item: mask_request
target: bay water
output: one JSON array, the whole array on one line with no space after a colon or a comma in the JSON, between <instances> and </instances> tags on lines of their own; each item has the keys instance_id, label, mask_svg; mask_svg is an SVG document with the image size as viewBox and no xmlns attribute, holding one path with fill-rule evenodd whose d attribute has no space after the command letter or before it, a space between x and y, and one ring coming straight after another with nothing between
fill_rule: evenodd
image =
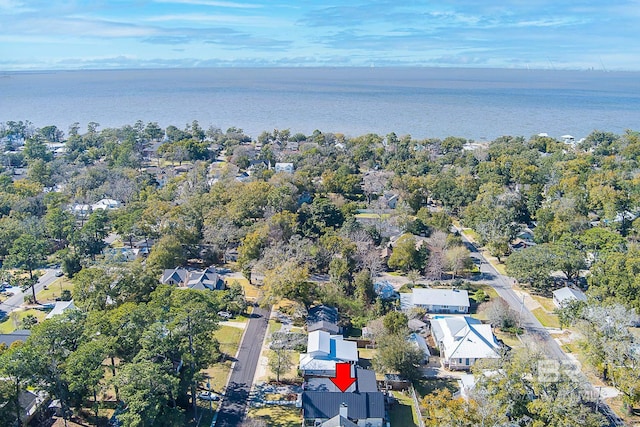
<instances>
[{"instance_id":1,"label":"bay water","mask_svg":"<svg viewBox=\"0 0 640 427\"><path fill-rule=\"evenodd\" d=\"M0 122L28 120L40 127L53 124L66 131L71 123L79 122L83 130L90 121L98 122L102 127L117 127L140 120L157 122L162 126L174 125L181 128L196 119L204 129L211 125L225 130L233 125L255 138L264 130L282 129L311 134L315 129L354 136L371 132L383 135L393 131L400 136L409 134L418 139L457 136L478 141L491 140L503 135L528 137L543 132L557 138L568 133L578 139L597 129L621 134L627 129L640 130L640 72L626 72L445 68L194 68L190 69L91 70L35 72L0 72Z\"/></svg>"}]
</instances>

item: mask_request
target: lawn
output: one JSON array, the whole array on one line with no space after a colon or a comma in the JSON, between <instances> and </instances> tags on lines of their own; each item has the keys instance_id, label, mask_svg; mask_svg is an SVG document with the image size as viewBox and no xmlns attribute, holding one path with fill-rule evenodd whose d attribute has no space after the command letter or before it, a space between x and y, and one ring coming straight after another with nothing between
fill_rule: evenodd
<instances>
[{"instance_id":1,"label":"lawn","mask_svg":"<svg viewBox=\"0 0 640 427\"><path fill-rule=\"evenodd\" d=\"M301 409L289 406L282 406L270 405L260 408L250 408L247 414L249 418L259 418L264 420L268 426L281 427L299 427L302 423Z\"/></svg>"},{"instance_id":2,"label":"lawn","mask_svg":"<svg viewBox=\"0 0 640 427\"><path fill-rule=\"evenodd\" d=\"M452 380L438 379L421 379L421 380L414 382L414 387L417 393L419 398L427 395L432 393L437 390L448 389L452 394L458 391L459 387L456 381Z\"/></svg>"},{"instance_id":3,"label":"lawn","mask_svg":"<svg viewBox=\"0 0 640 427\"><path fill-rule=\"evenodd\" d=\"M212 366L207 369L201 371L207 378L211 386L211 390L217 393L221 393L226 385L231 368L232 362L231 360L225 360L224 362L218 363ZM201 382L200 386L202 389L206 389L207 379Z\"/></svg>"},{"instance_id":4,"label":"lawn","mask_svg":"<svg viewBox=\"0 0 640 427\"><path fill-rule=\"evenodd\" d=\"M545 327L556 328L560 328L560 323L558 318L556 314L548 313L544 308L540 307L531 311L541 324Z\"/></svg>"},{"instance_id":5,"label":"lawn","mask_svg":"<svg viewBox=\"0 0 640 427\"><path fill-rule=\"evenodd\" d=\"M386 214L368 213L359 213L355 215L355 218L368 219L386 219L390 218L390 214Z\"/></svg>"},{"instance_id":6,"label":"lawn","mask_svg":"<svg viewBox=\"0 0 640 427\"><path fill-rule=\"evenodd\" d=\"M556 310L556 306L552 298L549 298L537 295L531 295L531 297L543 307L547 312L552 313Z\"/></svg>"},{"instance_id":7,"label":"lawn","mask_svg":"<svg viewBox=\"0 0 640 427\"><path fill-rule=\"evenodd\" d=\"M38 320L40 322L46 317L47 313L43 311L39 310L31 309L26 310L22 309L16 309L9 315L8 319L1 323L0 324L0 333L10 333L17 329L21 329L21 323L23 318L30 314L35 316Z\"/></svg>"},{"instance_id":8,"label":"lawn","mask_svg":"<svg viewBox=\"0 0 640 427\"><path fill-rule=\"evenodd\" d=\"M72 282L66 277L61 277L56 280L46 288L36 294L36 298L40 303L44 302L49 301L51 302L55 301L55 298L60 296L63 290L67 290L72 291L74 286Z\"/></svg>"},{"instance_id":9,"label":"lawn","mask_svg":"<svg viewBox=\"0 0 640 427\"><path fill-rule=\"evenodd\" d=\"M248 279L245 278L229 277L224 279L226 285L229 285L235 281L240 284L243 288L245 293L245 298L250 301L254 301L258 299L262 295L262 291L258 287L251 285Z\"/></svg>"},{"instance_id":10,"label":"lawn","mask_svg":"<svg viewBox=\"0 0 640 427\"><path fill-rule=\"evenodd\" d=\"M235 357L243 333L243 329L225 325L224 325L214 332L214 337L217 338L220 344L220 351L224 353L230 357Z\"/></svg>"},{"instance_id":11,"label":"lawn","mask_svg":"<svg viewBox=\"0 0 640 427\"><path fill-rule=\"evenodd\" d=\"M494 333L497 339L501 340L503 343L511 348L518 348L522 347L522 343L515 334L503 332L497 329L494 329Z\"/></svg>"},{"instance_id":12,"label":"lawn","mask_svg":"<svg viewBox=\"0 0 640 427\"><path fill-rule=\"evenodd\" d=\"M398 399L398 403L394 404L389 411L390 421L391 427L415 427L419 425L418 415L416 410L413 405L413 400L409 395L395 390L392 395Z\"/></svg>"}]
</instances>

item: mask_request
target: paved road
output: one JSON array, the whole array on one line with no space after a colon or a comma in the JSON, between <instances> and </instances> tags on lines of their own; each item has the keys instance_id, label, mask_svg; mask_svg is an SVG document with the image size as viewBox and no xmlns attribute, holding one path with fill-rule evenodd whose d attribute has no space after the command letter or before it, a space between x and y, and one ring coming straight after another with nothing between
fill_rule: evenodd
<instances>
[{"instance_id":1,"label":"paved road","mask_svg":"<svg viewBox=\"0 0 640 427\"><path fill-rule=\"evenodd\" d=\"M33 294L31 288L29 288L23 292L18 287L12 287L11 291L15 294L2 303L0 305L0 318L7 316L14 310L20 307L24 302L24 296ZM44 286L50 286L58 277L54 276L60 269L46 269L44 274L39 278L38 282L35 286L35 290L36 294L44 288Z\"/></svg>"},{"instance_id":2,"label":"paved road","mask_svg":"<svg viewBox=\"0 0 640 427\"><path fill-rule=\"evenodd\" d=\"M256 306L249 321L241 344L238 353L237 360L234 365L223 401L222 401L215 427L237 427L244 417L251 387L255 374L265 334L267 329L270 309L262 309Z\"/></svg>"},{"instance_id":3,"label":"paved road","mask_svg":"<svg viewBox=\"0 0 640 427\"><path fill-rule=\"evenodd\" d=\"M525 332L522 338L525 345L533 343L541 348L549 358L557 360L571 362L571 360L549 333L526 307L523 302L512 289L513 279L507 276L501 275L461 231L457 229L472 256L480 266L483 282L487 283L495 289L499 296L503 298L519 315L520 323ZM599 401L599 410L607 419L612 427L625 425L619 417L604 403ZM585 375L580 373L584 385L592 396L597 396L598 392Z\"/></svg>"}]
</instances>

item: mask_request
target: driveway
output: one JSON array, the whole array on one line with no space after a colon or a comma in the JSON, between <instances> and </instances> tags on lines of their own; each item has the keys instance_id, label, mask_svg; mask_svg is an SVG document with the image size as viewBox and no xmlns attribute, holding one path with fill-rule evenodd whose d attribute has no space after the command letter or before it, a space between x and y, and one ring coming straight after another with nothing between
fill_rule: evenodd
<instances>
[{"instance_id":1,"label":"driveway","mask_svg":"<svg viewBox=\"0 0 640 427\"><path fill-rule=\"evenodd\" d=\"M216 423L216 427L235 427L239 426L244 417L249 399L249 395L256 370L264 337L267 329L270 310L255 307L247 326L227 387L224 399L221 404Z\"/></svg>"}]
</instances>

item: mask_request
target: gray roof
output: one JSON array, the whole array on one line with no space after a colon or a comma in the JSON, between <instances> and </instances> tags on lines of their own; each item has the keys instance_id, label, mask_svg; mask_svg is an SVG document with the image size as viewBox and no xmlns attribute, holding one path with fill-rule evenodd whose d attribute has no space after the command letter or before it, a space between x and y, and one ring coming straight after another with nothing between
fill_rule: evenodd
<instances>
[{"instance_id":1,"label":"gray roof","mask_svg":"<svg viewBox=\"0 0 640 427\"><path fill-rule=\"evenodd\" d=\"M6 334L0 334L0 343L4 343L9 348L14 342L19 341L25 342L30 335L31 331L27 330L15 330L14 332Z\"/></svg>"},{"instance_id":2,"label":"gray roof","mask_svg":"<svg viewBox=\"0 0 640 427\"><path fill-rule=\"evenodd\" d=\"M330 419L339 414L340 406L344 402L348 407L348 418L358 420L370 418L384 418L385 413L384 396L381 392L358 393L324 392L303 392L302 397L303 419Z\"/></svg>"},{"instance_id":3,"label":"gray roof","mask_svg":"<svg viewBox=\"0 0 640 427\"><path fill-rule=\"evenodd\" d=\"M555 300L560 304L564 304L568 302L573 300L582 301L587 301L587 297L582 291L572 288L567 287L563 287L563 288L553 291L553 295Z\"/></svg>"},{"instance_id":4,"label":"gray roof","mask_svg":"<svg viewBox=\"0 0 640 427\"><path fill-rule=\"evenodd\" d=\"M356 370L356 376L357 380L355 384L349 387L346 392L376 392L378 391L375 373L373 370L358 368ZM307 380L305 384L304 389L308 391L327 392L339 392L338 388L335 385L329 378L323 377L315 377Z\"/></svg>"},{"instance_id":5,"label":"gray roof","mask_svg":"<svg viewBox=\"0 0 640 427\"><path fill-rule=\"evenodd\" d=\"M339 316L337 308L332 307L324 305L319 305L321 306L316 306L309 309L307 317L307 324L311 324L323 321L332 323L337 324Z\"/></svg>"}]
</instances>

